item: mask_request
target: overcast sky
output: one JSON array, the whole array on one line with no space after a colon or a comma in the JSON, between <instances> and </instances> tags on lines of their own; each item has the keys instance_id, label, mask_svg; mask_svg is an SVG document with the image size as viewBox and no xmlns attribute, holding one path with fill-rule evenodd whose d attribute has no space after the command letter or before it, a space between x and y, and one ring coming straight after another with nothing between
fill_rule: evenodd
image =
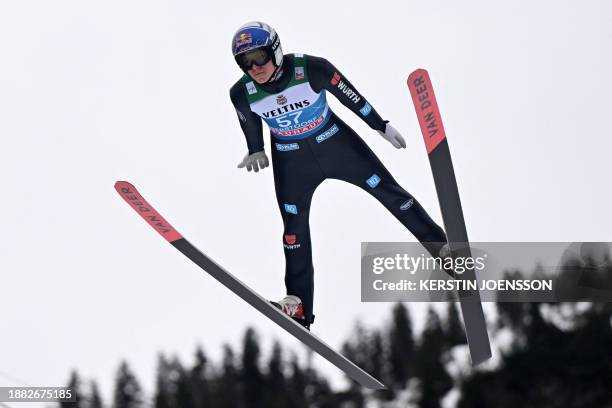
<instances>
[{"instance_id":1,"label":"overcast sky","mask_svg":"<svg viewBox=\"0 0 612 408\"><path fill-rule=\"evenodd\" d=\"M453 157L470 238L474 241L611 241L610 142L612 7L608 1L474 1L382 2L324 1L265 3L143 0L67 1L22 0L0 2L0 120L3 233L0 242L0 334L0 370L33 385L62 385L71 368L100 381L107 401L119 360L127 358L148 391L152 390L157 352L175 353L188 364L198 343L217 362L224 341L237 346L247 325L256 325L267 355L273 337L292 347L298 343L187 260L152 231L113 191L115 180L129 180L190 241L265 297L283 297L282 221L276 204L271 168L254 175L235 168L247 149L227 92L241 74L230 53L230 40L236 28L246 21L263 20L278 29L285 52L299 52L326 57L339 68L380 113L405 135L409 148L397 150L331 97L333 110L358 131L400 183L441 223L431 172L406 83L407 75L416 68L427 68L435 87ZM390 304L360 304L359 275L360 241L414 241L413 237L374 199L351 185L329 180L318 188L310 211L316 286L314 331L331 345L340 346L358 317L368 326L378 326L390 315ZM425 305L413 305L413 317L421 325ZM336 368L318 361L325 373L337 373ZM14 381L0 375L0 385L16 385Z\"/></svg>"}]
</instances>

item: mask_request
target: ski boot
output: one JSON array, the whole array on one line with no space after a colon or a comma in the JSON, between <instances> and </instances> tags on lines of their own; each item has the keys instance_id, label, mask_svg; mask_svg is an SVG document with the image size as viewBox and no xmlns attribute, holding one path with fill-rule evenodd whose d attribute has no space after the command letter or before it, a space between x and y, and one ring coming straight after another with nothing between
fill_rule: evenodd
<instances>
[{"instance_id":1,"label":"ski boot","mask_svg":"<svg viewBox=\"0 0 612 408\"><path fill-rule=\"evenodd\" d=\"M451 252L450 247L448 243L446 243L440 248L439 253L439 257L443 259L448 258L446 257L451 257Z\"/></svg>"},{"instance_id":2,"label":"ski boot","mask_svg":"<svg viewBox=\"0 0 612 408\"><path fill-rule=\"evenodd\" d=\"M307 323L304 311L303 305L300 298L294 295L287 295L285 298L277 302L273 301L270 301L271 304L280 310L295 321L304 327L309 331L310 324L314 319L314 315L310 322Z\"/></svg>"}]
</instances>

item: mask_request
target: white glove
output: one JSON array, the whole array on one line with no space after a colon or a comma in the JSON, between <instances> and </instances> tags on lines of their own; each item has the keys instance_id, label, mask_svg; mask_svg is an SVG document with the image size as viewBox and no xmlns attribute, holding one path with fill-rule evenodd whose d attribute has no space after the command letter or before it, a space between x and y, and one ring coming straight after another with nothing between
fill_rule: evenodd
<instances>
[{"instance_id":1,"label":"white glove","mask_svg":"<svg viewBox=\"0 0 612 408\"><path fill-rule=\"evenodd\" d=\"M404 139L398 131L387 122L386 127L384 132L378 131L381 136L388 141L395 147L399 149L400 148L406 148L406 143Z\"/></svg>"},{"instance_id":2,"label":"white glove","mask_svg":"<svg viewBox=\"0 0 612 408\"><path fill-rule=\"evenodd\" d=\"M263 169L269 166L269 161L266 155L264 150L251 154L250 155L247 153L243 160L239 163L237 167L242 168L246 167L249 172L252 170L258 172L260 168Z\"/></svg>"}]
</instances>

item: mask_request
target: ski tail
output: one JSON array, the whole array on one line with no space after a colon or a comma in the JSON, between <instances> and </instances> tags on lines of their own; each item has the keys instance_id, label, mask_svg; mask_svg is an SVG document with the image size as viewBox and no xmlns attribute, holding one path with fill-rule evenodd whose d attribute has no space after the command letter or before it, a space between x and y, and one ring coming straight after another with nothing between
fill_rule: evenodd
<instances>
[{"instance_id":1,"label":"ski tail","mask_svg":"<svg viewBox=\"0 0 612 408\"><path fill-rule=\"evenodd\" d=\"M409 75L407 82L412 98L427 151L434 180L446 232L452 255L456 257L472 257L457 184L446 134L432 84L428 72L423 69L418 69ZM491 351L485 318L478 290L468 291L458 291L458 292L472 364L476 365L491 358ZM474 269L468 269L462 274L461 279L476 281L477 279Z\"/></svg>"}]
</instances>

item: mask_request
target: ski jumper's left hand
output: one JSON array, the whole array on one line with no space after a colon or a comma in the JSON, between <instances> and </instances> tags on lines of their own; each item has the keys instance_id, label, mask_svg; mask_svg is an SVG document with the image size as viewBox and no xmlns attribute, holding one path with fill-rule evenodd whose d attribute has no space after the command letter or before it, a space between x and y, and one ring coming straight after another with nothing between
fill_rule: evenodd
<instances>
[{"instance_id":1,"label":"ski jumper's left hand","mask_svg":"<svg viewBox=\"0 0 612 408\"><path fill-rule=\"evenodd\" d=\"M325 89L335 96L343 105L351 110L358 116L371 128L377 131L384 138L397 148L405 148L406 144L405 140L397 130L386 121L382 119L373 107L366 99L344 75L337 68L324 58L308 56L308 68L310 84L316 92Z\"/></svg>"},{"instance_id":2,"label":"ski jumper's left hand","mask_svg":"<svg viewBox=\"0 0 612 408\"><path fill-rule=\"evenodd\" d=\"M399 132L398 130L397 130L387 122L384 132L379 130L378 131L381 136L392 144L395 148L399 149L402 148L406 148L406 144L405 140Z\"/></svg>"}]
</instances>

